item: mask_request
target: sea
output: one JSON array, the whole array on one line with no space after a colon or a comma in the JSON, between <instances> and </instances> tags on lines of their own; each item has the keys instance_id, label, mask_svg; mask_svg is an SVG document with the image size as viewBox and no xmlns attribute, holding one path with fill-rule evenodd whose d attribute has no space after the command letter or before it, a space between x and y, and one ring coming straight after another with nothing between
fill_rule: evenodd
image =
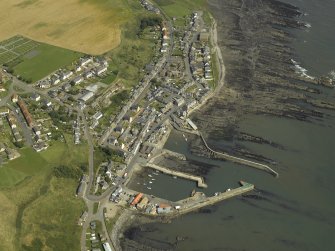
<instances>
[{"instance_id":1,"label":"sea","mask_svg":"<svg viewBox=\"0 0 335 251\"><path fill-rule=\"evenodd\" d=\"M208 188L200 191L212 196L215 192L238 186L238 181L243 180L255 184L256 190L251 197L242 196L227 200L198 212L179 217L168 224L156 223L150 226L155 230L142 233L142 237L163 242L176 243L177 238L184 239L176 244L176 250L185 251L309 251L335 251L335 112L325 110L326 116L322 121L307 122L267 116L255 115L244 118L238 126L243 131L280 144L283 148L277 148L264 144L238 142L254 152L270 158L278 163L274 168L280 173L278 178L257 170L229 162L206 160L206 164L213 166L206 177ZM296 39L293 45L296 52L295 61L311 76L320 76L335 70L335 0L284 0L297 6L304 13L300 19L311 25L308 29L295 31L294 35ZM150 185L151 193L176 201L188 195L193 189L197 189L193 182L158 174L156 179ZM190 159L204 161L204 159L191 154L185 139L179 132L173 132L166 144L166 148L186 154ZM335 89L321 88L323 99L335 103ZM224 140L217 139L225 144Z\"/></svg>"}]
</instances>

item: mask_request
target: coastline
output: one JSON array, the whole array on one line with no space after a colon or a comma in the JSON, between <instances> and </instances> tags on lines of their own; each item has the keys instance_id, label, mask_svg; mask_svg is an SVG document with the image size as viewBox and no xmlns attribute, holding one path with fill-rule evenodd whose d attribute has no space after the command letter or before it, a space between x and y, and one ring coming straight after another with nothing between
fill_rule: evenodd
<instances>
[{"instance_id":1,"label":"coastline","mask_svg":"<svg viewBox=\"0 0 335 251\"><path fill-rule=\"evenodd\" d=\"M220 41L221 47L217 46L219 50L221 57L217 59L221 72L218 83L214 91L209 94L204 101L196 106L190 113L195 119L200 129L206 128L206 135L217 150L225 150L224 146L220 145L216 140L228 135L233 138L240 133L236 127L237 122L242 120L244 115L253 114L258 114L288 118L294 120L311 121L320 118L321 114L316 109L318 105L310 109L291 101L295 100L299 101L311 94L318 94L317 86L313 80L303 78L294 71L289 63L294 52L290 46L292 39L291 34L283 29L274 29L271 25L286 26L291 29L301 29L295 18L298 12L296 7L278 2L277 5L271 5L270 1L264 1L269 5L257 10L251 5L242 10L229 8L229 6L217 7L216 11L226 23L221 29L228 28L219 36L225 41ZM271 20L269 24L262 20L258 20L254 23L248 19L252 20L253 10L257 13L264 11L264 19ZM247 141L257 140L262 143L268 143L280 147L276 142L271 142L251 134ZM137 221L137 223L128 222L128 227L142 225L146 223ZM222 22L214 19L213 28L218 36L217 24ZM243 153L234 148L232 153ZM242 19L247 15L245 20L235 20L236 16ZM230 126L235 129L233 131L227 130ZM229 49L226 51L220 51L223 47ZM247 38L243 38L245 28ZM251 13L244 12L251 8ZM224 8L227 13L220 13ZM254 39L253 32L258 33ZM194 141L189 144L199 144ZM246 152L252 156L253 152ZM282 10L286 16L281 15ZM238 24L244 26L237 28ZM213 36L217 43L217 37ZM155 219L157 223L161 219ZM312 102L309 98L308 102Z\"/></svg>"},{"instance_id":2,"label":"coastline","mask_svg":"<svg viewBox=\"0 0 335 251\"><path fill-rule=\"evenodd\" d=\"M140 214L130 210L124 210L120 216L117 220L110 235L111 240L116 250L122 250L120 242L120 238L123 238L124 231L132 226L143 225L141 224L149 223L160 222L180 217L180 214L177 214L161 218L162 217L154 217L144 216ZM225 67L222 54L221 49L218 44L217 23L215 19L212 15L210 17L212 22L210 34L211 34L210 39L211 46L216 56L215 62L217 65L219 79L216 82L214 90L210 92L202 102L193 107L189 113L189 115L193 114L197 111L201 109L210 99L219 93L221 89L224 85L225 71ZM136 163L136 165L129 177L133 176L136 172L140 171L142 167ZM169 136L167 136L162 140L161 144L163 147ZM168 126L168 130L167 135L170 135L173 126ZM195 210L186 210L185 213L193 212ZM214 200L213 204L218 202ZM218 196L219 201L221 201Z\"/></svg>"}]
</instances>

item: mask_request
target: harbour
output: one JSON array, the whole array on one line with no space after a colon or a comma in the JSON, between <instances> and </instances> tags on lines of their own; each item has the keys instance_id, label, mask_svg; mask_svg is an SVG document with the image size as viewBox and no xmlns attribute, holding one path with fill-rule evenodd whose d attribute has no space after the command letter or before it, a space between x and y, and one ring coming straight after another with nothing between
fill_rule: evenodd
<instances>
[{"instance_id":1,"label":"harbour","mask_svg":"<svg viewBox=\"0 0 335 251\"><path fill-rule=\"evenodd\" d=\"M208 186L205 193L209 193L233 187L232 183L242 179L247 180L256 185L257 189L230 200L220 202L198 213L187 214L172 221L168 224L152 223L140 226L145 230L139 233L137 241L155 240L170 244L176 250L186 251L190 250L256 250L265 251L270 250L279 251L283 250L294 251L318 250L331 251L335 245L332 235L335 224L335 219L332 213L335 209L335 202L333 196L334 190L332 178L335 174L333 153L335 138L334 131L335 115L333 111L320 109L326 115L321 119L313 119L306 121L260 114L251 114L245 115L242 121L237 124L238 130L262 137L270 142L277 142L282 148L260 143L248 142L233 138L228 141L221 134L216 134L208 139L209 146L226 145L241 145L250 151L267 157L277 163L275 169L280 175L278 179L274 179L264 172L258 172L251 168L243 168L238 164L227 161L219 163L219 161L195 156L190 152L189 137L187 142L177 139L182 135L172 132L166 146L170 150L179 152L190 158L213 165L204 177ZM329 34L333 34L322 29L324 23L332 23L333 2L329 1L322 3L315 1L293 1L286 1L294 3L307 13L316 12L306 16L306 21L311 24L310 31L297 30L295 34L302 34L295 43L299 50L299 63L308 70L308 75L325 74L334 66L332 54L333 48L333 38L329 38ZM335 96L334 90L330 90L319 87L323 98L333 102ZM204 226L210 226L212 231L203 231ZM145 231L146 227L155 231ZM181 236L182 241L175 241ZM320 53L323 48L329 48ZM302 37L308 42L301 41ZM313 28L317 29L313 35ZM318 43L323 46L318 47Z\"/></svg>"}]
</instances>

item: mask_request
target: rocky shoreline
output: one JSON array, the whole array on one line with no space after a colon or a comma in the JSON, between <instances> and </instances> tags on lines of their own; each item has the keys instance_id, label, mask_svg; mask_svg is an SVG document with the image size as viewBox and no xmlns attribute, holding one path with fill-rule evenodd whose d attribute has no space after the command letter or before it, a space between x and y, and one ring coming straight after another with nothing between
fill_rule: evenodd
<instances>
[{"instance_id":1,"label":"rocky shoreline","mask_svg":"<svg viewBox=\"0 0 335 251\"><path fill-rule=\"evenodd\" d=\"M291 32L294 29L306 29L305 25L297 20L301 13L297 7L274 0L209 0L209 8L217 23L219 45L221 49L226 70L225 77L225 86L215 93L200 110L196 111L192 117L203 134L215 149L267 163L275 164L272 160L252 152L244 146L233 142L250 142L269 145L273 147L285 150L282 145L242 131L237 125L245 116L258 114L311 122L321 121L327 115L326 110L335 110L335 105L322 99L323 88L328 82L301 76L292 61L296 56L291 46L294 37ZM151 220L145 219L140 217L123 228L122 247L126 250L175 250L175 243L168 243L157 240L149 240L141 234L150 231ZM162 159L161 163L165 166L177 166L184 167L190 165L188 172L196 172L201 175L205 175L208 169L196 169L197 163L192 163L171 157ZM199 137L190 137L189 143L192 154L209 158L213 158L210 153L206 151ZM216 140L218 139L227 141L226 146ZM166 222L163 218L159 220Z\"/></svg>"},{"instance_id":2,"label":"rocky shoreline","mask_svg":"<svg viewBox=\"0 0 335 251\"><path fill-rule=\"evenodd\" d=\"M200 110L193 115L193 119L214 147L221 151L222 144L216 143L216 139L248 141L261 144L270 144L274 147L283 148L275 142L270 142L255 135L247 135L237 127L238 122L248 115L261 115L272 116L311 122L320 121L326 116L325 110L331 110L335 108L334 104L322 100L322 82L312 78L304 77L296 71L296 66L291 62L296 56L291 46L294 37L291 31L295 29L306 29L305 25L297 20L301 13L296 6L272 0L252 0L248 1L236 0L229 1L209 0L209 7L218 24L218 37L226 68L225 87ZM248 149L234 149L230 151L243 153ZM254 158L250 152L249 156L256 160L259 156ZM195 147L198 142L194 142Z\"/></svg>"}]
</instances>

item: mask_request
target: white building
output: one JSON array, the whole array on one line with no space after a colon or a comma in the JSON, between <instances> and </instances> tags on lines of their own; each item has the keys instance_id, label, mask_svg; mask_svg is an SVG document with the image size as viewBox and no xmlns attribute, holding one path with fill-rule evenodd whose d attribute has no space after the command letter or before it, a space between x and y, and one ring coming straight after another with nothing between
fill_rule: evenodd
<instances>
[{"instance_id":1,"label":"white building","mask_svg":"<svg viewBox=\"0 0 335 251\"><path fill-rule=\"evenodd\" d=\"M90 92L88 92L80 97L79 100L84 102L85 103L89 100L94 96L94 93L89 91Z\"/></svg>"},{"instance_id":2,"label":"white building","mask_svg":"<svg viewBox=\"0 0 335 251\"><path fill-rule=\"evenodd\" d=\"M72 81L75 85L77 85L84 81L84 78L81 76L79 76L72 80Z\"/></svg>"},{"instance_id":3,"label":"white building","mask_svg":"<svg viewBox=\"0 0 335 251\"><path fill-rule=\"evenodd\" d=\"M93 84L85 88L85 90L95 93L98 91L99 86L97 84Z\"/></svg>"},{"instance_id":4,"label":"white building","mask_svg":"<svg viewBox=\"0 0 335 251\"><path fill-rule=\"evenodd\" d=\"M50 82L51 82L52 85L58 85L56 84L60 83L60 79L57 77L52 77Z\"/></svg>"},{"instance_id":5,"label":"white building","mask_svg":"<svg viewBox=\"0 0 335 251\"><path fill-rule=\"evenodd\" d=\"M197 130L198 129L196 125L188 118L186 120L189 125L195 130Z\"/></svg>"},{"instance_id":6,"label":"white building","mask_svg":"<svg viewBox=\"0 0 335 251\"><path fill-rule=\"evenodd\" d=\"M85 72L84 76L87 80L88 79L90 78L94 76L93 75L92 71L87 71L88 72Z\"/></svg>"},{"instance_id":7,"label":"white building","mask_svg":"<svg viewBox=\"0 0 335 251\"><path fill-rule=\"evenodd\" d=\"M42 98L41 97L39 94L35 93L31 96L31 99L37 102L38 101Z\"/></svg>"},{"instance_id":8,"label":"white building","mask_svg":"<svg viewBox=\"0 0 335 251\"><path fill-rule=\"evenodd\" d=\"M0 116L5 116L9 114L9 109L5 107L1 107L0 110Z\"/></svg>"},{"instance_id":9,"label":"white building","mask_svg":"<svg viewBox=\"0 0 335 251\"><path fill-rule=\"evenodd\" d=\"M95 74L99 76L106 72L107 72L107 66L101 66L95 69Z\"/></svg>"},{"instance_id":10,"label":"white building","mask_svg":"<svg viewBox=\"0 0 335 251\"><path fill-rule=\"evenodd\" d=\"M52 85L51 84L49 81L45 80L39 83L39 85L40 88L48 88Z\"/></svg>"},{"instance_id":11,"label":"white building","mask_svg":"<svg viewBox=\"0 0 335 251\"><path fill-rule=\"evenodd\" d=\"M81 58L80 61L80 65L83 66L84 66L90 63L93 63L93 59L91 58Z\"/></svg>"},{"instance_id":12,"label":"white building","mask_svg":"<svg viewBox=\"0 0 335 251\"><path fill-rule=\"evenodd\" d=\"M103 247L105 251L112 251L112 250L109 243L108 242L104 242L106 243L103 243Z\"/></svg>"},{"instance_id":13,"label":"white building","mask_svg":"<svg viewBox=\"0 0 335 251\"><path fill-rule=\"evenodd\" d=\"M68 72L62 74L62 80L65 80L69 78L73 75L73 72L72 71L68 71Z\"/></svg>"},{"instance_id":14,"label":"white building","mask_svg":"<svg viewBox=\"0 0 335 251\"><path fill-rule=\"evenodd\" d=\"M98 112L93 115L93 119L96 120L98 120L102 118L103 116L103 115L100 111Z\"/></svg>"}]
</instances>

